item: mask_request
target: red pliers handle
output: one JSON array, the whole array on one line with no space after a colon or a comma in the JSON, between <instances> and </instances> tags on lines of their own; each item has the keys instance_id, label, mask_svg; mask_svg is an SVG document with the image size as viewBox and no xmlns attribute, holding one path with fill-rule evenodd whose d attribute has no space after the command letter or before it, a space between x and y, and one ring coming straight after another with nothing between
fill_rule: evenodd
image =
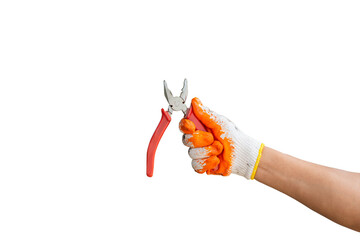
<instances>
[{"instance_id":1,"label":"red pliers handle","mask_svg":"<svg viewBox=\"0 0 360 240\"><path fill-rule=\"evenodd\" d=\"M161 119L150 141L147 152L147 168L146 173L148 177L152 177L153 176L154 162L155 155L157 147L161 139L171 120L171 116L168 112L163 109L161 109L162 115Z\"/></svg>"},{"instance_id":2,"label":"red pliers handle","mask_svg":"<svg viewBox=\"0 0 360 240\"><path fill-rule=\"evenodd\" d=\"M147 152L147 169L146 173L148 177L152 177L154 168L154 160L157 147L164 133L168 126L171 121L171 115L172 111L177 111L181 110L185 113L184 117L194 122L197 130L207 131L203 124L199 121L193 112L192 105L188 110L185 104L186 99L187 95L187 82L185 78L184 82L184 86L181 93L180 97L173 97L171 91L167 87L165 80L164 83L164 88L165 96L169 103L169 110L167 111L161 108L162 115L161 119L150 141Z\"/></svg>"}]
</instances>

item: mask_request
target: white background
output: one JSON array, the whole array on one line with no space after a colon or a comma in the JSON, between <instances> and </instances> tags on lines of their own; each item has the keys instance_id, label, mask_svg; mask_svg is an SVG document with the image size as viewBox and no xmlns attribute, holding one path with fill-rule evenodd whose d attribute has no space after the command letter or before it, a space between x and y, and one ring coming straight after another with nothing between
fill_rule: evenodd
<instances>
[{"instance_id":1,"label":"white background","mask_svg":"<svg viewBox=\"0 0 360 240\"><path fill-rule=\"evenodd\" d=\"M360 3L355 1L53 1L0 1L0 239L251 239L359 239L358 233L335 224L288 197L255 181L248 181L236 175L227 177L194 174L186 148L182 144L178 124L183 114L176 112L157 150L154 177L150 179L145 174L147 145L160 119L160 108L167 108L162 82L165 78L174 95L179 95L185 76L189 83L189 99L196 96L212 109L230 118L243 131L271 147L309 161L360 173L359 139L360 131L359 95L360 65Z\"/></svg>"}]
</instances>

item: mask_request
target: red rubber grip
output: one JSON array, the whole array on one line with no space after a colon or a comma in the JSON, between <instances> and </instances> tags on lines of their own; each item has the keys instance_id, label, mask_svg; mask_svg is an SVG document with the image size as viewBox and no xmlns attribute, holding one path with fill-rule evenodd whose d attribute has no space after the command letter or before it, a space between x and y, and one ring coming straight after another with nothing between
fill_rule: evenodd
<instances>
[{"instance_id":1,"label":"red rubber grip","mask_svg":"<svg viewBox=\"0 0 360 240\"><path fill-rule=\"evenodd\" d=\"M191 120L195 125L197 130L207 131L205 127L195 115L193 111L192 105L186 114L185 118Z\"/></svg>"},{"instance_id":2,"label":"red rubber grip","mask_svg":"<svg viewBox=\"0 0 360 240\"><path fill-rule=\"evenodd\" d=\"M162 115L162 117L150 141L147 152L147 174L148 178L153 176L154 165L154 161L156 150L161 138L163 135L171 120L171 117L169 113L163 109L161 109Z\"/></svg>"}]
</instances>

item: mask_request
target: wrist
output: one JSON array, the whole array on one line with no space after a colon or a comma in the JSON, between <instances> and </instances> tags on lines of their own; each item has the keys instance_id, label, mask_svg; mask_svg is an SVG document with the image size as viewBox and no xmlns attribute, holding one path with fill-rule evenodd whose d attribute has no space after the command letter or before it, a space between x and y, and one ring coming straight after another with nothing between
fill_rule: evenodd
<instances>
[{"instance_id":1,"label":"wrist","mask_svg":"<svg viewBox=\"0 0 360 240\"><path fill-rule=\"evenodd\" d=\"M254 179L261 182L265 179L267 179L271 174L272 168L274 165L274 158L277 158L273 155L279 154L279 153L272 149L268 147L264 147L261 158L259 162L257 170L255 174Z\"/></svg>"}]
</instances>

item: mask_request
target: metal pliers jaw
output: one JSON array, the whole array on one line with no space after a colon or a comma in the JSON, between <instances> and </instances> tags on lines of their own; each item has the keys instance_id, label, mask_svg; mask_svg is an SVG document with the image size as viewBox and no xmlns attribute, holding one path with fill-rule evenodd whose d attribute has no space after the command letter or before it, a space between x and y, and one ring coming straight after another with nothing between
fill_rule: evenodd
<instances>
[{"instance_id":1,"label":"metal pliers jaw","mask_svg":"<svg viewBox=\"0 0 360 240\"><path fill-rule=\"evenodd\" d=\"M180 96L175 98L169 89L165 80L164 81L164 91L165 97L169 103L168 112L161 108L162 117L151 139L148 147L147 156L147 177L153 177L154 161L155 155L157 147L161 139L161 138L169 124L171 120L171 114L175 111L181 111L184 113L184 117L194 122L197 130L207 131L203 124L199 121L193 112L192 107L188 108L185 103L188 93L188 86L187 81L185 78L183 85Z\"/></svg>"},{"instance_id":2,"label":"metal pliers jaw","mask_svg":"<svg viewBox=\"0 0 360 240\"><path fill-rule=\"evenodd\" d=\"M184 79L183 87L181 91L181 93L179 97L174 97L172 93L168 87L167 84L165 80L163 81L164 85L164 94L169 104L168 111L171 115L173 112L174 111L180 111L180 110L185 114L187 113L187 109L188 109L185 104L186 98L187 100L188 90L188 86L187 81L188 80Z\"/></svg>"}]
</instances>

